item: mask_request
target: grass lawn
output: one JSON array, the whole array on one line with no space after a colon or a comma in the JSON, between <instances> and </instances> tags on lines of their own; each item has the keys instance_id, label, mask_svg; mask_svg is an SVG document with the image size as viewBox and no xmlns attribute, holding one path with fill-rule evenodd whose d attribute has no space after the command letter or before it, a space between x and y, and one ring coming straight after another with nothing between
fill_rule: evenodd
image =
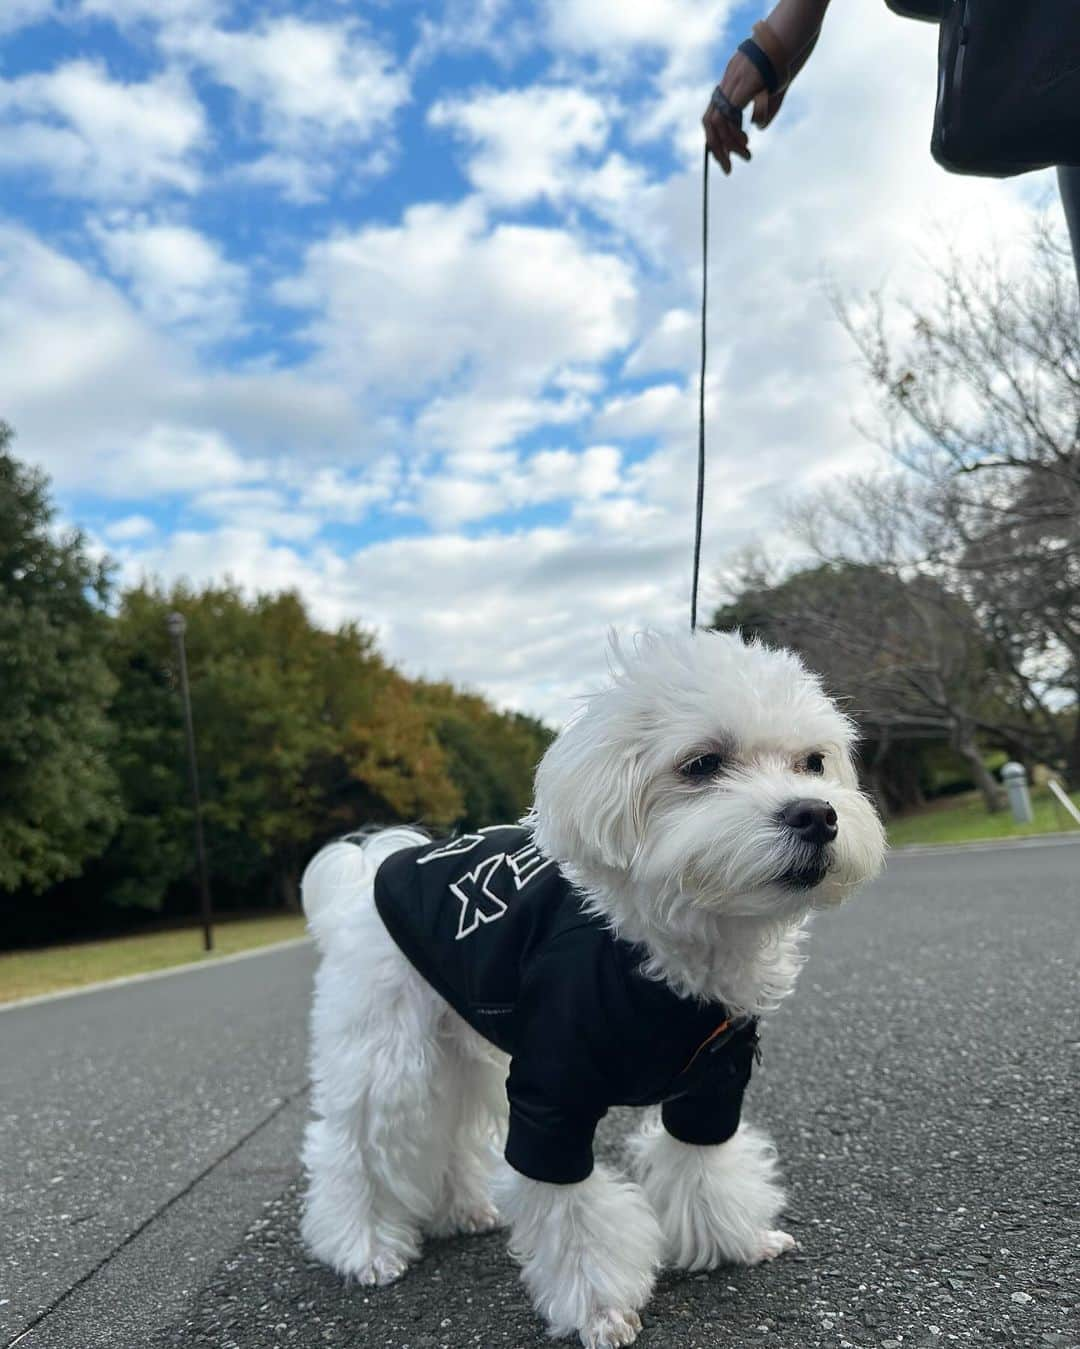
<instances>
[{"instance_id":1,"label":"grass lawn","mask_svg":"<svg viewBox=\"0 0 1080 1349\"><path fill-rule=\"evenodd\" d=\"M302 936L305 930L302 916L287 914L221 923L214 927L214 951L207 955L202 949L202 930L191 928L56 947L0 954L0 1003L197 961L211 962L218 957Z\"/></svg>"},{"instance_id":2,"label":"grass lawn","mask_svg":"<svg viewBox=\"0 0 1080 1349\"><path fill-rule=\"evenodd\" d=\"M941 844L988 839L1023 837L1051 832L1076 830L1080 835L1080 828L1054 799L1046 787L1033 787L1031 793L1034 821L1026 826L1015 823L1008 807L994 815L987 814L979 794L974 792L942 799L925 810L897 817L889 822L887 828L890 845L894 847L915 844ZM1080 793L1074 793L1071 798L1080 808Z\"/></svg>"}]
</instances>

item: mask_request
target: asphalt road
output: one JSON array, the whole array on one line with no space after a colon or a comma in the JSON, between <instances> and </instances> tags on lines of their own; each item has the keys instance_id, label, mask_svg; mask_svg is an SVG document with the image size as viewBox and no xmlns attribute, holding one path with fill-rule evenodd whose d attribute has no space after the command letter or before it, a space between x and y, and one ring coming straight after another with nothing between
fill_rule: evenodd
<instances>
[{"instance_id":1,"label":"asphalt road","mask_svg":"<svg viewBox=\"0 0 1080 1349\"><path fill-rule=\"evenodd\" d=\"M24 1344L55 1343L74 1349L99 1343L140 1345L142 1332L182 1310L258 1214L263 1200L281 1191L295 1175L295 1130L267 1157L264 1136L302 1118L306 1083L304 1043L313 951L306 945L227 964L0 1012L0 1344L6 1345L47 1312ZM97 1299L109 1313L105 1325L80 1324Z\"/></svg>"},{"instance_id":2,"label":"asphalt road","mask_svg":"<svg viewBox=\"0 0 1080 1349\"><path fill-rule=\"evenodd\" d=\"M663 1278L648 1311L640 1349L740 1349L753 1345L887 1349L932 1345L1080 1346L1080 996L1080 845L1059 845L898 856L884 879L855 903L818 921L799 991L767 1025L747 1113L774 1132L792 1193L787 1224L801 1248L770 1267ZM296 1149L304 1111L304 1016L313 956L302 948L225 967L0 1014L0 1067L6 1087L0 1127L3 1342L35 1349L324 1349L324 1345L376 1349L537 1349L546 1343L497 1235L435 1243L399 1285L371 1292L348 1286L305 1259L297 1241ZM626 1115L605 1121L602 1151L617 1161Z\"/></svg>"}]
</instances>

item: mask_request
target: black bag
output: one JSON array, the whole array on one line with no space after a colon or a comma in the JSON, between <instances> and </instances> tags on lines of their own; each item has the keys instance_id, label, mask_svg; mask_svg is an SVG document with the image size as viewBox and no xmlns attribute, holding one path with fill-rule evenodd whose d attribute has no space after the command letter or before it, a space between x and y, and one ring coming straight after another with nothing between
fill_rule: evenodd
<instances>
[{"instance_id":1,"label":"black bag","mask_svg":"<svg viewBox=\"0 0 1080 1349\"><path fill-rule=\"evenodd\" d=\"M1080 0L946 0L939 41L939 83L931 150L938 163L952 172L1005 177L1057 164L1080 165Z\"/></svg>"},{"instance_id":2,"label":"black bag","mask_svg":"<svg viewBox=\"0 0 1080 1349\"><path fill-rule=\"evenodd\" d=\"M897 14L903 17L938 22L942 19L944 7L949 0L886 0L887 7Z\"/></svg>"}]
</instances>

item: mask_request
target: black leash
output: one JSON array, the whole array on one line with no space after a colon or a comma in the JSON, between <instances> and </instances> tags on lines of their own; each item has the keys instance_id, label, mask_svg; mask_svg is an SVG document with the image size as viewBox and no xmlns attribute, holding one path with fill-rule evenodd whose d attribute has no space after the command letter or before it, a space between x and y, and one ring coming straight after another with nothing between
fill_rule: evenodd
<instances>
[{"instance_id":1,"label":"black leash","mask_svg":"<svg viewBox=\"0 0 1080 1349\"><path fill-rule=\"evenodd\" d=\"M702 280L699 401L699 422L696 511L691 594L690 627L692 633L696 631L703 517L706 454L705 449L705 408L707 300L708 266L708 217L709 149L706 145L704 156L702 197Z\"/></svg>"}]
</instances>

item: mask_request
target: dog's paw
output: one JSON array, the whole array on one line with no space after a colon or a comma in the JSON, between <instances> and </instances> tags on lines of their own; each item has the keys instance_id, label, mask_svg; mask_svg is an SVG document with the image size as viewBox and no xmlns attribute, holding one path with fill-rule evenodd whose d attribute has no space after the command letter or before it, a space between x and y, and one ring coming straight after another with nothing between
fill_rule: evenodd
<instances>
[{"instance_id":1,"label":"dog's paw","mask_svg":"<svg viewBox=\"0 0 1080 1349\"><path fill-rule=\"evenodd\" d=\"M485 1201L470 1208L455 1209L450 1216L455 1225L453 1230L465 1234L479 1234L499 1228L501 1221L498 1211L491 1201Z\"/></svg>"},{"instance_id":2,"label":"dog's paw","mask_svg":"<svg viewBox=\"0 0 1080 1349\"><path fill-rule=\"evenodd\" d=\"M770 1261L795 1248L798 1244L793 1236L781 1230L765 1230L759 1234L756 1246L756 1253L749 1263L759 1263Z\"/></svg>"},{"instance_id":3,"label":"dog's paw","mask_svg":"<svg viewBox=\"0 0 1080 1349\"><path fill-rule=\"evenodd\" d=\"M580 1331L581 1342L585 1349L611 1349L616 1346L626 1346L634 1343L642 1327L640 1316L634 1310L623 1312L613 1309L604 1309L594 1315Z\"/></svg>"},{"instance_id":4,"label":"dog's paw","mask_svg":"<svg viewBox=\"0 0 1080 1349\"><path fill-rule=\"evenodd\" d=\"M409 1262L404 1256L394 1253L384 1252L348 1271L349 1277L357 1283L366 1286L384 1286L394 1282L406 1272Z\"/></svg>"},{"instance_id":5,"label":"dog's paw","mask_svg":"<svg viewBox=\"0 0 1080 1349\"><path fill-rule=\"evenodd\" d=\"M471 1204L453 1205L450 1209L433 1220L428 1229L432 1236L472 1235L480 1234L494 1230L502 1224L496 1207L489 1201L482 1200Z\"/></svg>"}]
</instances>

